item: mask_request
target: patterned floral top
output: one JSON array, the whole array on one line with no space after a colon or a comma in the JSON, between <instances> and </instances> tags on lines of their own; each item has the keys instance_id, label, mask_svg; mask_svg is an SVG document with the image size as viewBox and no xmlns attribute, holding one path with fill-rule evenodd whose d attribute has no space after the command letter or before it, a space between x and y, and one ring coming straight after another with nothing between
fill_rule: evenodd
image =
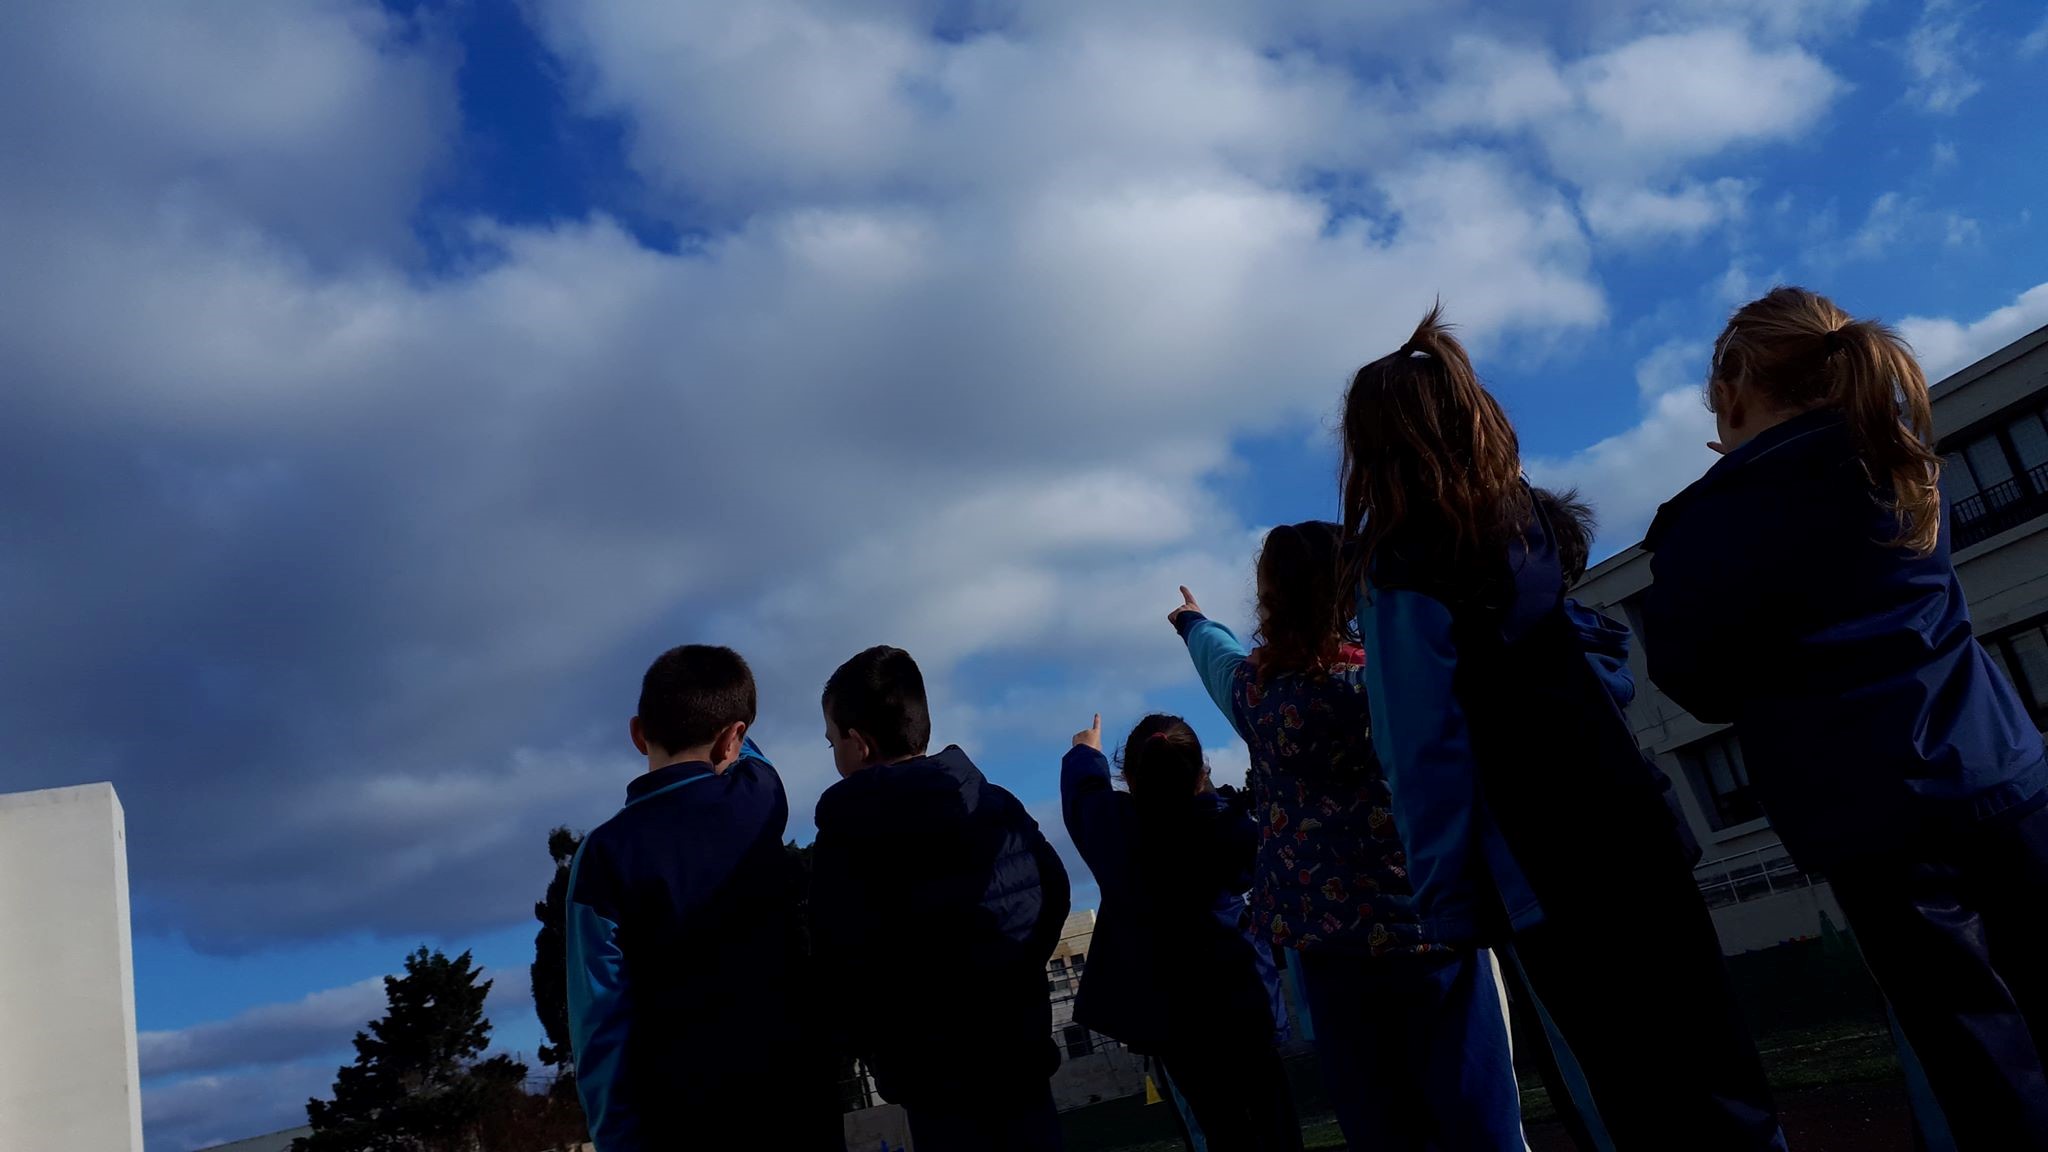
<instances>
[{"instance_id":1,"label":"patterned floral top","mask_svg":"<svg viewBox=\"0 0 2048 1152\"><path fill-rule=\"evenodd\" d=\"M1432 950L1414 909L1410 881L1385 777L1373 747L1362 660L1319 674L1279 674L1263 682L1240 640L1224 625L1188 611L1176 621L1209 694L1248 745L1250 765L1247 782L1262 835L1250 905L1256 926L1277 946L1383 954Z\"/></svg>"}]
</instances>

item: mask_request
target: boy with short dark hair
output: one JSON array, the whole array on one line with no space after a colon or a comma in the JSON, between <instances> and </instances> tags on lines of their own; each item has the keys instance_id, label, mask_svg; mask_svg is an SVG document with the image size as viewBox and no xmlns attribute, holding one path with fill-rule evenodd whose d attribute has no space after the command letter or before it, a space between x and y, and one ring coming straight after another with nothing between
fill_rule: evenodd
<instances>
[{"instance_id":1,"label":"boy with short dark hair","mask_svg":"<svg viewBox=\"0 0 2048 1152\"><path fill-rule=\"evenodd\" d=\"M927 756L931 725L922 676L913 659L900 649L877 646L846 661L827 682L822 701L827 736L841 778L819 799L811 908L815 942L849 1049L866 1060L883 1098L904 1105L918 1152L1042 1152L1060 1147L1060 1132L1047 1080L1057 1065L1045 971L1070 905L1067 872L1029 814L1011 793L988 781L957 746Z\"/></svg>"},{"instance_id":2,"label":"boy with short dark hair","mask_svg":"<svg viewBox=\"0 0 2048 1152\"><path fill-rule=\"evenodd\" d=\"M683 1147L754 1147L844 1152L833 1067L813 1034L814 1003L798 924L799 878L782 845L789 807L779 776L747 735L756 715L756 686L744 659L728 648L688 644L665 653L647 670L629 733L648 770L628 786L625 808L585 838L572 867L567 906L568 993L576 1078L597 1152L660 1152Z\"/></svg>"}]
</instances>

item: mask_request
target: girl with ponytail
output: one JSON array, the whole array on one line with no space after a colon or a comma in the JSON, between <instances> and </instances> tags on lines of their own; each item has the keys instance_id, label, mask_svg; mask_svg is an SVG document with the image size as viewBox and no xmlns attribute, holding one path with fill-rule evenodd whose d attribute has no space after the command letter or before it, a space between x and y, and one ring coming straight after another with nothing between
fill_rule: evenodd
<instances>
[{"instance_id":1,"label":"girl with ponytail","mask_svg":"<svg viewBox=\"0 0 2048 1152\"><path fill-rule=\"evenodd\" d=\"M1061 770L1063 817L1072 840L1101 889L1099 917L1075 1006L1075 1021L1160 1061L1214 1152L1299 1152L1303 1144L1279 1050L1270 967L1242 926L1258 832L1250 819L1211 788L1201 741L1181 718L1155 713L1134 726L1119 755L1126 791L1115 791L1102 745L1101 718L1076 735Z\"/></svg>"},{"instance_id":2,"label":"girl with ponytail","mask_svg":"<svg viewBox=\"0 0 2048 1152\"><path fill-rule=\"evenodd\" d=\"M1340 586L1340 528L1332 522L1312 521L1275 527L1267 534L1256 563L1258 646L1248 651L1227 626L1206 617L1187 588L1168 618L1182 636L1202 683L1249 750L1247 784L1261 831L1251 904L1254 926L1274 949L1292 954L1313 1025L1316 1051L1326 1088L1349 1146L1418 1152L1434 1148L1494 1152L1522 1152L1524 1145L1509 1037L1491 956L1469 942L1428 936L1418 916L1389 786L1375 750L1360 651L1348 641L1349 597Z\"/></svg>"},{"instance_id":3,"label":"girl with ponytail","mask_svg":"<svg viewBox=\"0 0 2048 1152\"><path fill-rule=\"evenodd\" d=\"M1502 408L1481 384L1465 351L1433 308L1403 347L1357 370L1344 402L1341 489L1346 546L1344 586L1354 602L1365 651L1364 685L1425 940L1458 949L1501 948L1515 958L1583 1072L1616 1149L1765 1150L1785 1146L1758 1058L1731 992L1716 934L1668 807L1568 610L1559 541L1566 532L1523 478L1516 433Z\"/></svg>"},{"instance_id":4,"label":"girl with ponytail","mask_svg":"<svg viewBox=\"0 0 2048 1152\"><path fill-rule=\"evenodd\" d=\"M1724 458L1660 510L1647 539L1654 581L1644 605L1645 644L1652 681L1702 721L1734 724L1749 777L1775 830L1803 869L1825 873L1871 967L1923 1063L1961 1147L2048 1147L2048 1088L2040 1046L2048 1040L2048 941L2039 920L2048 891L2048 753L2015 692L1975 639L1950 554L1926 381L1906 344L1886 325L1851 317L1822 295L1784 286L1736 311L1716 342L1707 392Z\"/></svg>"}]
</instances>

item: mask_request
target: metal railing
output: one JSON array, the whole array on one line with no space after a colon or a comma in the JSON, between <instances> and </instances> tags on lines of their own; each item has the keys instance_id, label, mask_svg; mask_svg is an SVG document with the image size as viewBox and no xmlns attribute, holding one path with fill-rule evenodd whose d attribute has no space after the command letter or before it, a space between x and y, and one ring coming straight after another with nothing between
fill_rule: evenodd
<instances>
[{"instance_id":1,"label":"metal railing","mask_svg":"<svg viewBox=\"0 0 2048 1152\"><path fill-rule=\"evenodd\" d=\"M1952 510L1952 547L1959 549L1976 543L2048 512L2048 463L2031 469L2023 475L1988 487L1976 494L1955 503Z\"/></svg>"},{"instance_id":2,"label":"metal railing","mask_svg":"<svg viewBox=\"0 0 2048 1152\"><path fill-rule=\"evenodd\" d=\"M1721 907L1745 901L1765 898L1779 893L1812 887L1816 879L1800 869L1781 845L1772 845L1704 862L1695 868L1695 878L1709 908Z\"/></svg>"}]
</instances>

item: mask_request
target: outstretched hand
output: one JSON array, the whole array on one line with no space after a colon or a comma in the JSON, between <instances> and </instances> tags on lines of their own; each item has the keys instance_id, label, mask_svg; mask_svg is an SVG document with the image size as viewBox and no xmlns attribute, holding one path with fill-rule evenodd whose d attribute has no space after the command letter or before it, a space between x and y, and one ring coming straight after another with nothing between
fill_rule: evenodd
<instances>
[{"instance_id":1,"label":"outstretched hand","mask_svg":"<svg viewBox=\"0 0 2048 1152\"><path fill-rule=\"evenodd\" d=\"M1187 586L1180 586L1180 591L1183 597L1183 603L1170 611L1167 618L1169 622L1177 627L1180 616L1186 612L1202 612L1194 596Z\"/></svg>"},{"instance_id":2,"label":"outstretched hand","mask_svg":"<svg viewBox=\"0 0 2048 1152\"><path fill-rule=\"evenodd\" d=\"M1073 745L1077 747L1085 746L1098 751L1102 751L1101 728L1101 720L1099 713L1094 715L1093 721L1090 728L1076 733L1073 738Z\"/></svg>"}]
</instances>

